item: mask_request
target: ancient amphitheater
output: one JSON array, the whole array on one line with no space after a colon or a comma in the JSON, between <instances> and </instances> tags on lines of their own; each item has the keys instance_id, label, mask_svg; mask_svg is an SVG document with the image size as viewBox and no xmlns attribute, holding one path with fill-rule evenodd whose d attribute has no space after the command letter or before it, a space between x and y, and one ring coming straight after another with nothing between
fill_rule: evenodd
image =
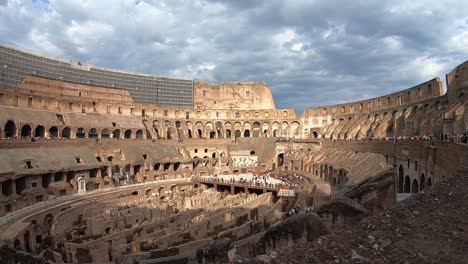
<instances>
[{"instance_id":1,"label":"ancient amphitheater","mask_svg":"<svg viewBox=\"0 0 468 264\"><path fill-rule=\"evenodd\" d=\"M0 241L0 263L7 263L250 263L466 263L468 236L467 136L468 114L467 110L468 60L446 74L446 93L441 79L437 77L393 94L345 104L309 107L304 113L296 113L294 109L276 109L270 89L262 82L231 82L216 84L199 81L174 79L102 68L80 62L59 60L12 47L0 46Z\"/></svg>"}]
</instances>

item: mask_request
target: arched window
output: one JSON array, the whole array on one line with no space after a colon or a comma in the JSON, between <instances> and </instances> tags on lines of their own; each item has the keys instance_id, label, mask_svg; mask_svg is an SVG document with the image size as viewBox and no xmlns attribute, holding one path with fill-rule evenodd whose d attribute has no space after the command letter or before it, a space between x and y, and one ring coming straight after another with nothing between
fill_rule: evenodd
<instances>
[{"instance_id":1,"label":"arched window","mask_svg":"<svg viewBox=\"0 0 468 264\"><path fill-rule=\"evenodd\" d=\"M42 125L38 125L35 130L35 137L45 137L45 129Z\"/></svg>"},{"instance_id":2,"label":"arched window","mask_svg":"<svg viewBox=\"0 0 468 264\"><path fill-rule=\"evenodd\" d=\"M113 138L118 139L120 138L120 130L119 129L115 129L113 132Z\"/></svg>"},{"instance_id":3,"label":"arched window","mask_svg":"<svg viewBox=\"0 0 468 264\"><path fill-rule=\"evenodd\" d=\"M420 190L422 191L424 189L425 185L425 181L426 181L424 173L421 174L420 185Z\"/></svg>"},{"instance_id":4,"label":"arched window","mask_svg":"<svg viewBox=\"0 0 468 264\"><path fill-rule=\"evenodd\" d=\"M49 137L52 138L57 138L58 136L58 128L54 126L52 126L49 130Z\"/></svg>"},{"instance_id":5,"label":"arched window","mask_svg":"<svg viewBox=\"0 0 468 264\"><path fill-rule=\"evenodd\" d=\"M27 125L24 125L21 130L21 137L24 137L22 138L27 137L25 138L31 137L31 133L32 129L31 126Z\"/></svg>"},{"instance_id":6,"label":"arched window","mask_svg":"<svg viewBox=\"0 0 468 264\"><path fill-rule=\"evenodd\" d=\"M109 129L105 128L104 128L101 133L101 138L110 138L110 133Z\"/></svg>"},{"instance_id":7,"label":"arched window","mask_svg":"<svg viewBox=\"0 0 468 264\"><path fill-rule=\"evenodd\" d=\"M83 128L78 128L76 132L76 138L85 138L86 136L85 129Z\"/></svg>"},{"instance_id":8,"label":"arched window","mask_svg":"<svg viewBox=\"0 0 468 264\"><path fill-rule=\"evenodd\" d=\"M6 138L9 138L16 137L16 126L14 122L10 120L5 124L4 133Z\"/></svg>"},{"instance_id":9,"label":"arched window","mask_svg":"<svg viewBox=\"0 0 468 264\"><path fill-rule=\"evenodd\" d=\"M403 192L404 185L403 187L404 181L404 170L402 165L400 165L399 167L398 178L399 176L398 187L398 192L401 193Z\"/></svg>"},{"instance_id":10,"label":"arched window","mask_svg":"<svg viewBox=\"0 0 468 264\"><path fill-rule=\"evenodd\" d=\"M211 131L210 134L210 139L212 139L216 137L216 132L215 131Z\"/></svg>"},{"instance_id":11,"label":"arched window","mask_svg":"<svg viewBox=\"0 0 468 264\"><path fill-rule=\"evenodd\" d=\"M62 129L62 136L60 137L65 138L70 138L71 133L71 129L68 127L66 127Z\"/></svg>"},{"instance_id":12,"label":"arched window","mask_svg":"<svg viewBox=\"0 0 468 264\"><path fill-rule=\"evenodd\" d=\"M405 178L404 189L404 193L410 193L411 191L411 184L410 177L407 175Z\"/></svg>"},{"instance_id":13,"label":"arched window","mask_svg":"<svg viewBox=\"0 0 468 264\"><path fill-rule=\"evenodd\" d=\"M96 128L92 128L89 130L89 134L88 137L91 138L98 138L98 132Z\"/></svg>"},{"instance_id":14,"label":"arched window","mask_svg":"<svg viewBox=\"0 0 468 264\"><path fill-rule=\"evenodd\" d=\"M125 131L124 136L125 139L130 139L131 137L132 131L129 129Z\"/></svg>"},{"instance_id":15,"label":"arched window","mask_svg":"<svg viewBox=\"0 0 468 264\"><path fill-rule=\"evenodd\" d=\"M419 186L417 180L415 180L417 179L413 180L412 189L412 193L418 193L419 189Z\"/></svg>"},{"instance_id":16,"label":"arched window","mask_svg":"<svg viewBox=\"0 0 468 264\"><path fill-rule=\"evenodd\" d=\"M141 130L137 130L136 133L136 139L143 139L143 131Z\"/></svg>"},{"instance_id":17,"label":"arched window","mask_svg":"<svg viewBox=\"0 0 468 264\"><path fill-rule=\"evenodd\" d=\"M244 131L244 137L250 137L250 129L249 131L248 129Z\"/></svg>"}]
</instances>

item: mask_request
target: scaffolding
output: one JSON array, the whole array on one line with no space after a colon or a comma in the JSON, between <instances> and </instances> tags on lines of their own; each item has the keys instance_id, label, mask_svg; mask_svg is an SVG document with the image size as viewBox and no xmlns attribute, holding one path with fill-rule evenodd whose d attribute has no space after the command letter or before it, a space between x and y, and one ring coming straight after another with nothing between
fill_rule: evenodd
<instances>
[{"instance_id":1,"label":"scaffolding","mask_svg":"<svg viewBox=\"0 0 468 264\"><path fill-rule=\"evenodd\" d=\"M193 80L172 78L130 72L110 69L96 66L76 61L67 61L46 56L22 49L8 46L4 44L0 44L0 83L15 86L19 85L27 75L32 75L82 84L106 87L111 88L128 90L133 99L138 102L156 103L163 107L189 108L193 107Z\"/></svg>"}]
</instances>

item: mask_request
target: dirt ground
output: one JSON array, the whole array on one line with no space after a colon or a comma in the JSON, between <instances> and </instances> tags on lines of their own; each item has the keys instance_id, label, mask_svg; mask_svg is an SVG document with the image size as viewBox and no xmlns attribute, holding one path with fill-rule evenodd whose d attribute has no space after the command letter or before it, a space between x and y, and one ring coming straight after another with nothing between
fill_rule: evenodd
<instances>
[{"instance_id":1,"label":"dirt ground","mask_svg":"<svg viewBox=\"0 0 468 264\"><path fill-rule=\"evenodd\" d=\"M377 216L365 219L359 224L348 230L335 231L312 242L305 244L298 244L284 251L268 257L268 262L277 263L461 263L468 264L468 168L456 176L442 180L433 186L407 199L394 208L383 212ZM259 263L264 261L251 260L251 263Z\"/></svg>"}]
</instances>

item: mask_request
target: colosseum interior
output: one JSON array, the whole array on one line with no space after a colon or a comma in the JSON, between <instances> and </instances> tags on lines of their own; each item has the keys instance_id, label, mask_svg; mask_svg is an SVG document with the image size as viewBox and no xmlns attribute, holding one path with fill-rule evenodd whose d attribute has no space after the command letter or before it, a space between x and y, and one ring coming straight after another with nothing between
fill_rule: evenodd
<instances>
[{"instance_id":1,"label":"colosseum interior","mask_svg":"<svg viewBox=\"0 0 468 264\"><path fill-rule=\"evenodd\" d=\"M454 249L446 254L459 254L460 264L468 258L466 248L468 228L466 174L468 166L466 135L468 120L467 104L468 66L467 60L446 75L447 92L438 77L399 92L365 100L336 105L312 106L302 113L296 113L294 109L277 109L270 89L262 82L229 82L217 84L193 80L193 103L191 107L172 107L135 100L132 91L73 79L73 74L90 69L75 69L69 78L53 78L45 72L29 72L16 84L0 85L0 242L0 261L4 263L221 263L241 261L245 263L285 263L287 258L310 256L308 263L341 263L335 249L358 263L384 263L388 252L399 253L403 263L447 263L441 259L431 262L431 252L441 241L425 242L430 247L413 252L396 252L382 248L404 248L392 240L375 238L383 234L385 221L402 224L389 227L403 241L417 235L423 217L432 217L423 224L427 229L435 224L448 226L458 221L446 243L464 243L465 249ZM461 201L456 208L440 205L445 210L458 210L453 219L437 216L431 204L449 199L449 194ZM3 51L0 55L0 65L14 66ZM357 242L346 233L367 240ZM1 78L4 84L9 74L4 71Z\"/></svg>"}]
</instances>

